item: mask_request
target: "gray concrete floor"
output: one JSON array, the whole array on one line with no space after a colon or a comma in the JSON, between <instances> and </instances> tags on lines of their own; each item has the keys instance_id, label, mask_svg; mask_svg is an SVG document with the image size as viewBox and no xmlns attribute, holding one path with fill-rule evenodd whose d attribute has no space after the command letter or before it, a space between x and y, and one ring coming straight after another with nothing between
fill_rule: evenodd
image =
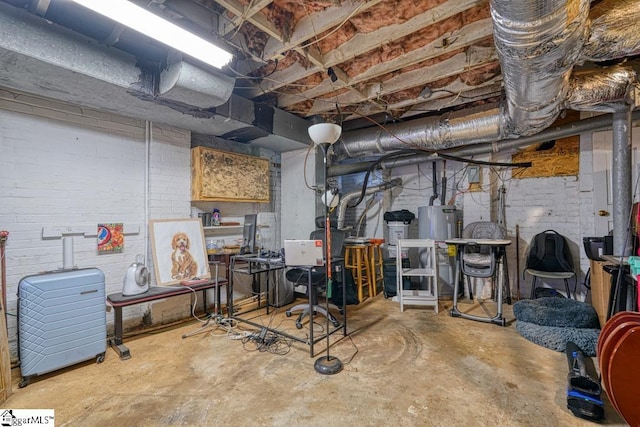
<instances>
[{"instance_id":1,"label":"gray concrete floor","mask_svg":"<svg viewBox=\"0 0 640 427\"><path fill-rule=\"evenodd\" d=\"M536 345L519 336L512 321L505 327L448 316L451 302L441 301L439 315L427 308L409 308L401 313L396 303L379 295L357 306L349 306L347 337L332 335L330 352L345 364L342 372L329 376L317 374L306 344L294 343L285 355L258 351L255 346L231 339L227 330L219 325L203 333L183 339L182 335L200 327L196 321L125 339L133 357L121 361L112 349L108 349L104 363L88 362L34 378L27 387L19 389L20 369L14 369L14 393L4 404L4 408L26 408L55 409L56 426L147 426L170 425L199 426L275 426L286 425L327 426L585 426L594 424L574 417L566 407L566 378L568 369L565 355ZM298 332L293 324L295 317L286 318L281 307L269 316L257 317L258 311L251 314L254 320L293 333L308 333L308 326ZM626 425L607 401L605 425ZM459 306L462 311L483 308L462 302ZM233 332L256 330L241 323ZM511 306L505 305L506 319L513 320ZM495 306L490 301L483 309L495 313ZM314 330L321 331L325 321L321 317Z\"/></svg>"}]
</instances>

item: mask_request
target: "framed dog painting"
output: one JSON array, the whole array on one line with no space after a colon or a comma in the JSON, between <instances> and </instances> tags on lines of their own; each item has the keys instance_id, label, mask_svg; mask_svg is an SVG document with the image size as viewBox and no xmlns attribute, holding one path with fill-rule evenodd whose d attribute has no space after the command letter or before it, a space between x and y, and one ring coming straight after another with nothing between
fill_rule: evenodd
<instances>
[{"instance_id":1,"label":"framed dog painting","mask_svg":"<svg viewBox=\"0 0 640 427\"><path fill-rule=\"evenodd\" d=\"M161 286L177 284L184 280L201 279L209 279L210 275L202 222L198 217L193 219L157 220L150 220L149 223L153 257L157 283Z\"/></svg>"}]
</instances>

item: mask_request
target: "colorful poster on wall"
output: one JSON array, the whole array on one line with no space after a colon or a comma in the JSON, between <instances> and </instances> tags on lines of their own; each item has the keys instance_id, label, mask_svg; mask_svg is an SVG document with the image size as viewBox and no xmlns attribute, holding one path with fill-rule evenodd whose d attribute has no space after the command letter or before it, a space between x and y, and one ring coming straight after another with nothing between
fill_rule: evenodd
<instances>
[{"instance_id":1,"label":"colorful poster on wall","mask_svg":"<svg viewBox=\"0 0 640 427\"><path fill-rule=\"evenodd\" d=\"M98 235L97 233L98 251L99 255L103 254L120 253L122 252L124 244L123 223L107 223L105 224L98 224Z\"/></svg>"}]
</instances>

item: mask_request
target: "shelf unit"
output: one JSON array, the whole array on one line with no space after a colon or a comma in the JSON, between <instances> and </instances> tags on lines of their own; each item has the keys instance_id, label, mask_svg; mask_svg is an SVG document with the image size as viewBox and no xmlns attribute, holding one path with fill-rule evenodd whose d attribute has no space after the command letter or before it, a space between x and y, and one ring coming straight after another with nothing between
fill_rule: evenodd
<instances>
[{"instance_id":1,"label":"shelf unit","mask_svg":"<svg viewBox=\"0 0 640 427\"><path fill-rule=\"evenodd\" d=\"M437 282L438 278L436 254L436 244L434 240L430 239L399 239L397 245L397 252L400 256L396 257L396 270L397 272L396 281L398 300L400 304L400 310L404 311L404 305L421 306L429 306L434 308L434 312L438 314L438 286ZM405 253L409 256L417 250L420 268L402 266L402 254ZM418 277L422 279L420 287L425 289L403 289L403 277Z\"/></svg>"},{"instance_id":2,"label":"shelf unit","mask_svg":"<svg viewBox=\"0 0 640 427\"><path fill-rule=\"evenodd\" d=\"M234 232L240 231L240 235L243 229L243 225L224 226L207 226L203 227L204 233L207 234L238 234Z\"/></svg>"}]
</instances>

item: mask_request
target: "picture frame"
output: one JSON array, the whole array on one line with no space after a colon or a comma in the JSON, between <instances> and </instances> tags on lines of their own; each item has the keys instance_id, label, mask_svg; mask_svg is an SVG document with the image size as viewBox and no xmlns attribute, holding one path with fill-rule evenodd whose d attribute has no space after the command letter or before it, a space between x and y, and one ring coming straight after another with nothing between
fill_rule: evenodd
<instances>
[{"instance_id":1,"label":"picture frame","mask_svg":"<svg viewBox=\"0 0 640 427\"><path fill-rule=\"evenodd\" d=\"M211 278L205 242L201 219L195 218L181 219L149 220L149 226L152 248L152 252L157 284L163 286L178 284L184 280L207 279Z\"/></svg>"}]
</instances>

